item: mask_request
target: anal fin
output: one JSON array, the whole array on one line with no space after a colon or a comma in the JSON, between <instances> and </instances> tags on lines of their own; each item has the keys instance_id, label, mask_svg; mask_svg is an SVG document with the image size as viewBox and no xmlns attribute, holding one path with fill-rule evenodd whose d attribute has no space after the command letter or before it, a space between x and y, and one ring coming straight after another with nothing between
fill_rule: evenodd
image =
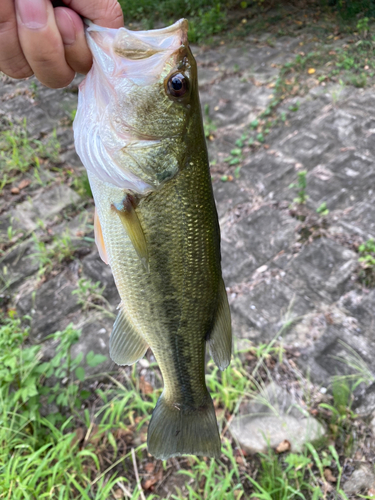
<instances>
[{"instance_id":1,"label":"anal fin","mask_svg":"<svg viewBox=\"0 0 375 500\"><path fill-rule=\"evenodd\" d=\"M224 370L230 363L232 351L232 341L231 318L227 295L223 280L222 279L219 288L219 292L218 307L214 321L213 327L208 339L209 350L214 361L220 370Z\"/></svg>"},{"instance_id":2,"label":"anal fin","mask_svg":"<svg viewBox=\"0 0 375 500\"><path fill-rule=\"evenodd\" d=\"M101 258L105 263L106 264L108 264L108 257L104 242L104 240L101 226L99 218L96 207L95 209L94 220L94 226L95 242L97 246L99 254Z\"/></svg>"},{"instance_id":3,"label":"anal fin","mask_svg":"<svg viewBox=\"0 0 375 500\"><path fill-rule=\"evenodd\" d=\"M134 207L134 201L132 195L126 195L121 206L113 205L113 207L116 211L132 243L137 254L145 268L148 272L148 250L146 241L142 227Z\"/></svg>"},{"instance_id":4,"label":"anal fin","mask_svg":"<svg viewBox=\"0 0 375 500\"><path fill-rule=\"evenodd\" d=\"M148 344L134 326L126 315L124 310L120 309L111 333L109 349L111 359L119 365L131 365L143 357L148 348Z\"/></svg>"}]
</instances>

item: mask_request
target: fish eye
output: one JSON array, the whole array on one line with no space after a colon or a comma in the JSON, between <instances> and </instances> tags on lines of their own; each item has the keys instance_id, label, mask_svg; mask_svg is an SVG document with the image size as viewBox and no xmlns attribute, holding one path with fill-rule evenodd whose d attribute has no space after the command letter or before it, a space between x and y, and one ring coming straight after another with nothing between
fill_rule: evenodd
<instances>
[{"instance_id":1,"label":"fish eye","mask_svg":"<svg viewBox=\"0 0 375 500\"><path fill-rule=\"evenodd\" d=\"M168 92L171 96L176 97L181 97L185 95L189 88L189 82L187 77L180 73L175 73L168 79L167 86Z\"/></svg>"}]
</instances>

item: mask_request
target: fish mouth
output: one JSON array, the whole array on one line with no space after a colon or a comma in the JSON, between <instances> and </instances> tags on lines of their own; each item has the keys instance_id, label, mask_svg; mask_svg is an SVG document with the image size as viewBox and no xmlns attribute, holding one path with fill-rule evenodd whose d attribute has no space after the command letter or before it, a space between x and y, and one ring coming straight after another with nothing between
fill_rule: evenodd
<instances>
[{"instance_id":1,"label":"fish mouth","mask_svg":"<svg viewBox=\"0 0 375 500\"><path fill-rule=\"evenodd\" d=\"M143 31L139 31L129 30L124 27L117 29L104 28L93 23L87 19L84 20L87 27L87 34L92 35L95 33L101 33L105 35L109 35L107 42L111 40L116 50L122 51L126 52L127 47L133 47L129 51L129 58L141 59L146 48L155 52L158 52L174 48L178 48L179 46L188 44L187 34L188 30L188 21L182 18L170 26L159 29Z\"/></svg>"},{"instance_id":2,"label":"fish mouth","mask_svg":"<svg viewBox=\"0 0 375 500\"><path fill-rule=\"evenodd\" d=\"M123 57L132 60L138 60L148 58L155 54L163 52L175 52L182 46L188 46L187 32L188 30L188 21L182 18L171 26L156 30L142 31L130 31L125 28L119 30L118 36L114 44L114 51Z\"/></svg>"},{"instance_id":3,"label":"fish mouth","mask_svg":"<svg viewBox=\"0 0 375 500\"><path fill-rule=\"evenodd\" d=\"M188 46L188 21L182 18L171 26L160 29L145 31L132 31L125 28L115 29L110 29L95 25L90 21L84 20L87 25L86 32L88 42L91 50L100 63L102 70L109 76L118 76L122 75L132 80L139 85L148 85L158 78L165 63L174 54L176 61L181 55L181 51L186 50ZM141 73L142 77L138 78Z\"/></svg>"}]
</instances>

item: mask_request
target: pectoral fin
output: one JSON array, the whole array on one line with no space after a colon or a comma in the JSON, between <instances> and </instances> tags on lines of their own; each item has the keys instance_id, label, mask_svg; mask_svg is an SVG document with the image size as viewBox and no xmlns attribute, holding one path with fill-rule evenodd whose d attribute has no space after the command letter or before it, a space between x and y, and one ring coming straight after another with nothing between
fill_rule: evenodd
<instances>
[{"instance_id":1,"label":"pectoral fin","mask_svg":"<svg viewBox=\"0 0 375 500\"><path fill-rule=\"evenodd\" d=\"M95 207L94 222L94 226L95 242L97 246L99 254L101 258L105 263L106 264L108 264L108 259L107 252L105 247L103 235L101 226L98 214L96 209Z\"/></svg>"},{"instance_id":2,"label":"pectoral fin","mask_svg":"<svg viewBox=\"0 0 375 500\"><path fill-rule=\"evenodd\" d=\"M132 243L137 254L145 268L148 272L148 250L146 241L142 227L134 207L134 202L132 196L126 195L121 206L113 205Z\"/></svg>"},{"instance_id":3,"label":"pectoral fin","mask_svg":"<svg viewBox=\"0 0 375 500\"><path fill-rule=\"evenodd\" d=\"M148 344L127 317L124 310L120 309L119 313L114 324L110 339L110 347L109 345L110 356L113 361L119 365L131 365L143 357L148 348Z\"/></svg>"},{"instance_id":4,"label":"pectoral fin","mask_svg":"<svg viewBox=\"0 0 375 500\"><path fill-rule=\"evenodd\" d=\"M208 338L209 349L212 357L215 363L219 368L220 370L224 370L230 363L232 350L232 343L231 320L230 312L226 290L222 279L219 289L219 302L212 330Z\"/></svg>"}]
</instances>

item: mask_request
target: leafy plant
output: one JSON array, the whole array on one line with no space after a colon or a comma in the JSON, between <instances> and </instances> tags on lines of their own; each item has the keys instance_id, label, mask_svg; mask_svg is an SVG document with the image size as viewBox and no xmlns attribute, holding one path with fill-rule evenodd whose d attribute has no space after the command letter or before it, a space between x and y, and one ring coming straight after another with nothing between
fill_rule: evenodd
<instances>
[{"instance_id":1,"label":"leafy plant","mask_svg":"<svg viewBox=\"0 0 375 500\"><path fill-rule=\"evenodd\" d=\"M27 172L31 168L38 168L40 163L40 159L48 159L53 162L58 162L60 146L56 136L56 131L42 140L32 139L29 138L26 125L26 118L22 122L16 123L9 122L6 130L0 132L0 169L3 175L3 179L1 185L2 189L6 184L12 183L18 174Z\"/></svg>"},{"instance_id":2,"label":"leafy plant","mask_svg":"<svg viewBox=\"0 0 375 500\"><path fill-rule=\"evenodd\" d=\"M359 261L361 268L359 275L360 280L367 286L375 286L375 240L371 238L365 242L358 247L358 251L360 255Z\"/></svg>"},{"instance_id":3,"label":"leafy plant","mask_svg":"<svg viewBox=\"0 0 375 500\"><path fill-rule=\"evenodd\" d=\"M369 32L369 18L367 17L362 17L357 23L357 29L361 37L366 38Z\"/></svg>"},{"instance_id":4,"label":"leafy plant","mask_svg":"<svg viewBox=\"0 0 375 500\"><path fill-rule=\"evenodd\" d=\"M297 177L297 183L293 183L289 185L289 188L297 188L298 190L298 194L296 198L294 198L293 202L298 204L300 205L305 204L308 198L308 196L306 193L307 181L306 177L307 173L307 171L306 170L298 172Z\"/></svg>"},{"instance_id":5,"label":"leafy plant","mask_svg":"<svg viewBox=\"0 0 375 500\"><path fill-rule=\"evenodd\" d=\"M170 497L175 500L194 500L202 498L213 500L236 500L246 498L245 488L240 479L240 470L229 441L225 439L222 446L223 459L217 461L211 458L208 462L196 457L191 457L190 462L191 466L190 470L182 470L178 473L188 477L190 482L186 483L187 495L177 488L177 494Z\"/></svg>"},{"instance_id":6,"label":"leafy plant","mask_svg":"<svg viewBox=\"0 0 375 500\"><path fill-rule=\"evenodd\" d=\"M79 381L73 379L82 359L82 355L72 360L71 348L78 340L80 333L70 325L66 329L51 336L56 343L56 351L51 360L42 362L42 346L28 344L28 329L23 327L20 319L11 313L0 319L0 497L22 500L26 498L33 500L46 497L67 500L77 498L75 491L81 492L79 498L93 498L103 500L107 498L112 487L119 480L128 481L115 475L108 482L98 477L97 491L92 490L90 477L92 472L86 467L89 462L94 471L100 467L97 456L89 449L78 450L75 442L76 434L68 429L73 427L73 416L66 417L65 413L80 405L90 393L81 390ZM46 417L42 414L54 404L58 410L50 412ZM92 354L91 359L97 364L103 361Z\"/></svg>"},{"instance_id":7,"label":"leafy plant","mask_svg":"<svg viewBox=\"0 0 375 500\"><path fill-rule=\"evenodd\" d=\"M116 316L107 309L111 309L110 305L103 295L103 291L105 290L105 285L101 286L100 282L93 283L90 279L80 278L78 281L78 288L72 291L72 295L77 295L78 303L82 305L84 311L90 309L95 309L99 310L112 317Z\"/></svg>"},{"instance_id":8,"label":"leafy plant","mask_svg":"<svg viewBox=\"0 0 375 500\"><path fill-rule=\"evenodd\" d=\"M193 17L190 22L188 35L191 42L197 42L222 31L226 25L227 19L225 10L222 10L220 3L217 4L208 9L207 8L200 8L197 13L197 16Z\"/></svg>"},{"instance_id":9,"label":"leafy plant","mask_svg":"<svg viewBox=\"0 0 375 500\"><path fill-rule=\"evenodd\" d=\"M329 214L329 209L327 207L326 202L323 202L316 210L317 213L322 216L325 216Z\"/></svg>"},{"instance_id":10,"label":"leafy plant","mask_svg":"<svg viewBox=\"0 0 375 500\"><path fill-rule=\"evenodd\" d=\"M204 112L203 121L205 137L209 139L212 138L213 134L217 129L217 127L210 116L209 105L205 104L204 108Z\"/></svg>"},{"instance_id":11,"label":"leafy plant","mask_svg":"<svg viewBox=\"0 0 375 500\"><path fill-rule=\"evenodd\" d=\"M219 32L227 26L227 10L236 5L233 2L225 3L215 0L210 0L206 2L199 0L182 1L176 0L167 0L156 4L150 0L130 0L125 2L125 0L120 0L126 22L137 20L142 22L147 29L151 29L157 20L162 20L165 24L169 24L174 20L185 17L189 19L189 40L192 42L198 42Z\"/></svg>"},{"instance_id":12,"label":"leafy plant","mask_svg":"<svg viewBox=\"0 0 375 500\"><path fill-rule=\"evenodd\" d=\"M76 248L72 240L68 230L66 230L61 237L57 236L53 237L52 243L48 244L40 239L34 234L32 236L34 243L35 252L28 256L39 263L39 270L38 272L39 276L43 276L52 272L57 265L65 261L66 262L73 260L74 255Z\"/></svg>"},{"instance_id":13,"label":"leafy plant","mask_svg":"<svg viewBox=\"0 0 375 500\"><path fill-rule=\"evenodd\" d=\"M285 466L274 452L271 450L266 454L261 454L261 467L259 475L256 480L249 478L255 488L255 492L252 496L263 500L286 500L299 498L303 499L310 498L320 498L320 489L315 479L310 473L311 459L305 455L289 454L285 459Z\"/></svg>"},{"instance_id":14,"label":"leafy plant","mask_svg":"<svg viewBox=\"0 0 375 500\"><path fill-rule=\"evenodd\" d=\"M87 173L86 171L81 174L81 175L74 177L73 183L72 185L73 187L81 197L89 198L93 198L91 188L88 177Z\"/></svg>"}]
</instances>

